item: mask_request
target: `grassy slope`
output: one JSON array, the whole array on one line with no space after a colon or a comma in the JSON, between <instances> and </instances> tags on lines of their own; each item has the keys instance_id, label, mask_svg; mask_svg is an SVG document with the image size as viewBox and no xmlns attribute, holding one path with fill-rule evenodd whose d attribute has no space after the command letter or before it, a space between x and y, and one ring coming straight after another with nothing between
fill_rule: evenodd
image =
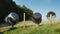
<instances>
[{"instance_id":1,"label":"grassy slope","mask_svg":"<svg viewBox=\"0 0 60 34\"><path fill-rule=\"evenodd\" d=\"M31 26L23 28L24 27L17 27L16 29L12 30L11 30L8 28L2 28L5 30L4 34L60 34L60 24L59 23L57 24L48 24L42 25L36 28L35 26Z\"/></svg>"}]
</instances>

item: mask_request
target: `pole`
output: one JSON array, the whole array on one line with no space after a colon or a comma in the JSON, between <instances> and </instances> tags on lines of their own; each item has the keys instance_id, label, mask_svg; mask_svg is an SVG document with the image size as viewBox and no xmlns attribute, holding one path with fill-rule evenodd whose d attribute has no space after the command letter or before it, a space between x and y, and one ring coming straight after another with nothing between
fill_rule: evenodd
<instances>
[{"instance_id":1,"label":"pole","mask_svg":"<svg viewBox=\"0 0 60 34\"><path fill-rule=\"evenodd\" d=\"M50 14L50 22L52 25L52 14Z\"/></svg>"},{"instance_id":2,"label":"pole","mask_svg":"<svg viewBox=\"0 0 60 34\"><path fill-rule=\"evenodd\" d=\"M25 12L24 14L24 23L25 21Z\"/></svg>"},{"instance_id":3,"label":"pole","mask_svg":"<svg viewBox=\"0 0 60 34\"><path fill-rule=\"evenodd\" d=\"M25 29L25 12L23 15L23 23Z\"/></svg>"}]
</instances>

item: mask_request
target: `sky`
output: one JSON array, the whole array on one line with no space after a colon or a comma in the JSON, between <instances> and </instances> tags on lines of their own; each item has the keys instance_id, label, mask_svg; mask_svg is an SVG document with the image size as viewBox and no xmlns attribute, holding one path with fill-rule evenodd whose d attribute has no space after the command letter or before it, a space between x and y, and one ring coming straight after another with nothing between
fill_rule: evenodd
<instances>
[{"instance_id":1,"label":"sky","mask_svg":"<svg viewBox=\"0 0 60 34\"><path fill-rule=\"evenodd\" d=\"M42 19L45 20L47 19L46 16L49 11L51 11L55 12L57 17L55 18L58 19L59 19L60 15L59 16L60 12L60 0L12 0L17 4L23 6L24 5L29 8L33 10L34 14L35 13L37 12L42 14Z\"/></svg>"}]
</instances>

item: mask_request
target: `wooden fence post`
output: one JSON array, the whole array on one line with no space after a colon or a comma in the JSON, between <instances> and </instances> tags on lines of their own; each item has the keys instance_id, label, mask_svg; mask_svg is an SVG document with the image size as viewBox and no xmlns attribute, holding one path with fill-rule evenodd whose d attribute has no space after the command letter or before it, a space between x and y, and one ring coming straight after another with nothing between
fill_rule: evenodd
<instances>
[{"instance_id":1,"label":"wooden fence post","mask_svg":"<svg viewBox=\"0 0 60 34\"><path fill-rule=\"evenodd\" d=\"M23 23L25 29L25 12L23 15Z\"/></svg>"},{"instance_id":2,"label":"wooden fence post","mask_svg":"<svg viewBox=\"0 0 60 34\"><path fill-rule=\"evenodd\" d=\"M25 21L25 12L24 14L24 23Z\"/></svg>"},{"instance_id":3,"label":"wooden fence post","mask_svg":"<svg viewBox=\"0 0 60 34\"><path fill-rule=\"evenodd\" d=\"M52 25L52 14L50 14L50 22Z\"/></svg>"}]
</instances>

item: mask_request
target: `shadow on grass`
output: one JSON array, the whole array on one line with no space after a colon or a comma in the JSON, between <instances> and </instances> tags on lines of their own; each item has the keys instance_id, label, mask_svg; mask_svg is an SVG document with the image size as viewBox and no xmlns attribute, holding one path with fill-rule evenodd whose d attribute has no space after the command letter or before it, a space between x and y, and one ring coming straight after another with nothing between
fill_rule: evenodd
<instances>
[{"instance_id":1,"label":"shadow on grass","mask_svg":"<svg viewBox=\"0 0 60 34\"><path fill-rule=\"evenodd\" d=\"M23 29L27 28L26 29L30 27L32 27L32 24L31 26L27 26L15 27L9 29L4 32L7 32L12 31L17 29L20 28L25 28ZM39 25L39 27L41 26L43 25Z\"/></svg>"},{"instance_id":2,"label":"shadow on grass","mask_svg":"<svg viewBox=\"0 0 60 34\"><path fill-rule=\"evenodd\" d=\"M29 28L31 26L23 26L19 27L14 27L7 30L7 32L14 30L18 28Z\"/></svg>"},{"instance_id":3,"label":"shadow on grass","mask_svg":"<svg viewBox=\"0 0 60 34\"><path fill-rule=\"evenodd\" d=\"M54 31L59 32L60 32L60 29L57 29Z\"/></svg>"},{"instance_id":4,"label":"shadow on grass","mask_svg":"<svg viewBox=\"0 0 60 34\"><path fill-rule=\"evenodd\" d=\"M9 31L17 29L17 27L12 27L14 28L10 28L9 30L6 31Z\"/></svg>"}]
</instances>

